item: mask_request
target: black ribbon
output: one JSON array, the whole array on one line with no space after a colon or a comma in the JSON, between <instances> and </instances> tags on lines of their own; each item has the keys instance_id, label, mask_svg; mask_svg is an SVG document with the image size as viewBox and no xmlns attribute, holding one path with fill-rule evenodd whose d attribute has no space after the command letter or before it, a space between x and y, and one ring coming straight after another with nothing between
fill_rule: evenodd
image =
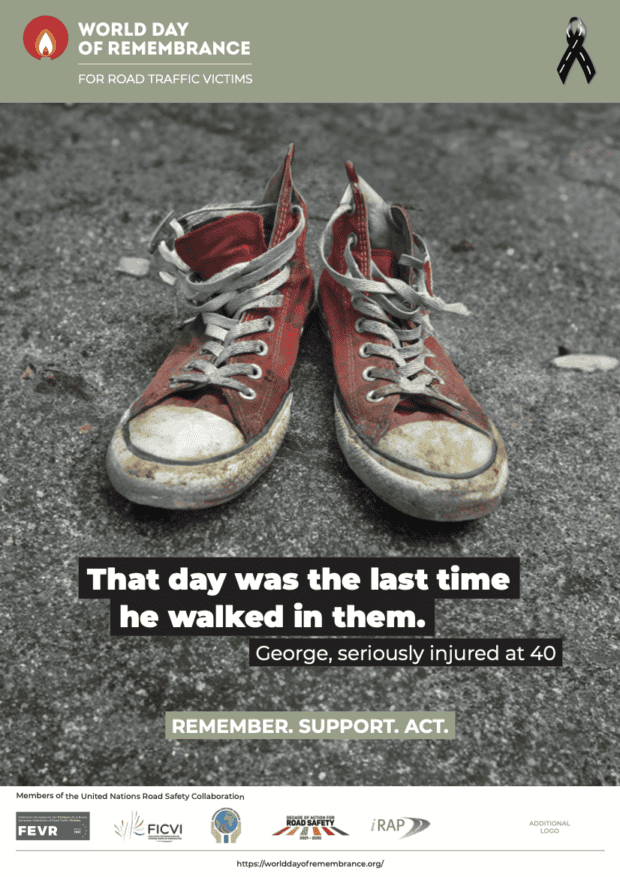
<instances>
[{"instance_id":1,"label":"black ribbon","mask_svg":"<svg viewBox=\"0 0 620 877\"><path fill-rule=\"evenodd\" d=\"M579 17L571 17L567 29L567 38L568 47L563 56L558 66L557 71L564 85L574 62L577 60L581 67L587 82L589 84L596 74L596 70L588 53L584 47L584 43L587 32L584 22ZM572 28L573 22L577 22L577 30L574 32Z\"/></svg>"}]
</instances>

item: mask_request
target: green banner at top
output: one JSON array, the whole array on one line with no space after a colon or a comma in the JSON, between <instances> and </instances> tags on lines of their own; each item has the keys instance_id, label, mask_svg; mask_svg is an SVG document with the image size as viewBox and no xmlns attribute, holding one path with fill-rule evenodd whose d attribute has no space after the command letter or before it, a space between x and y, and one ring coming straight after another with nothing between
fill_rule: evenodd
<instances>
[{"instance_id":1,"label":"green banner at top","mask_svg":"<svg viewBox=\"0 0 620 877\"><path fill-rule=\"evenodd\" d=\"M385 0L380 4L359 0L318 0L305 4L274 0L261 4L248 0L238 0L233 4L154 0L147 5L118 1L85 4L76 0L53 0L48 4L25 2L6 9L0 40L0 99L4 102L479 102L608 102L617 100L620 64L615 38L620 21L620 8L607 0L591 0L580 9L561 3L541 5L533 0L525 0L517 6L486 0L416 4Z\"/></svg>"}]
</instances>

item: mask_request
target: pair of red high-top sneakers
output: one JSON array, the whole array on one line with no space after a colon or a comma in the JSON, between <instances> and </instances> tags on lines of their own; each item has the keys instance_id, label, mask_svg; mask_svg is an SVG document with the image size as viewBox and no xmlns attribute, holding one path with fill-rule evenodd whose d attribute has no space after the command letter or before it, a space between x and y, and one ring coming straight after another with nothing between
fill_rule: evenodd
<instances>
[{"instance_id":1,"label":"pair of red high-top sneakers","mask_svg":"<svg viewBox=\"0 0 620 877\"><path fill-rule=\"evenodd\" d=\"M304 323L313 302L313 276L304 251L308 209L292 183L293 146L259 202L208 205L169 222L173 232L158 242L159 252L176 274L188 306L195 314L151 383L123 416L110 443L106 466L117 491L136 503L174 509L211 507L235 498L266 470L284 439L292 403L290 380ZM436 339L429 318L429 311L467 312L461 305L448 305L432 293L430 263L424 242L412 232L405 210L388 204L346 164L350 184L320 240L324 269L319 286L319 308L332 349L337 382L335 401L337 437L348 464L367 486L389 504L410 515L441 522L478 518L497 508L508 477L504 443Z\"/></svg>"}]
</instances>

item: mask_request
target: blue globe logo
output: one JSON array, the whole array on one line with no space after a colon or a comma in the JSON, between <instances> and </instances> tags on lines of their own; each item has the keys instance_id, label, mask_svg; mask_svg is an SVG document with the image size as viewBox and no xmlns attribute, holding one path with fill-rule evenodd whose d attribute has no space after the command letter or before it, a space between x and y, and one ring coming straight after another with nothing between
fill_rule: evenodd
<instances>
[{"instance_id":1,"label":"blue globe logo","mask_svg":"<svg viewBox=\"0 0 620 877\"><path fill-rule=\"evenodd\" d=\"M214 821L217 829L223 834L231 834L238 826L238 820L234 812L230 810L222 810L216 814Z\"/></svg>"},{"instance_id":2,"label":"blue globe logo","mask_svg":"<svg viewBox=\"0 0 620 877\"><path fill-rule=\"evenodd\" d=\"M223 839L223 843L234 843L241 832L241 825L239 816L237 812L230 808L223 808L215 813L212 820L212 831L218 843Z\"/></svg>"}]
</instances>

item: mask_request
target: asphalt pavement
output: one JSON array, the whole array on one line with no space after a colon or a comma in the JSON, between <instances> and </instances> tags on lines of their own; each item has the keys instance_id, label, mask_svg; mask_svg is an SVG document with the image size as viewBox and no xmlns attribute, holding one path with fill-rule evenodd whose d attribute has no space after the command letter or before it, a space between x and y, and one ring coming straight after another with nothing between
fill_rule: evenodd
<instances>
[{"instance_id":1,"label":"asphalt pavement","mask_svg":"<svg viewBox=\"0 0 620 877\"><path fill-rule=\"evenodd\" d=\"M614 785L619 780L618 601L619 370L587 372L556 369L550 362L561 353L619 355L620 109L614 105L15 105L0 106L1 315L4 356L0 489L3 511L2 644L5 662L0 777L5 784ZM383 198L403 205L430 249L436 286L445 300L464 302L472 316L434 318L439 338L504 438L510 466L509 485L498 512L474 522L438 524L406 517L376 498L349 470L337 445L333 420L333 369L315 314L308 322L294 379L295 397L290 430L270 470L239 499L203 512L171 512L136 506L114 492L105 474L104 453L117 420L164 360L176 332L171 297L154 272L142 279L115 271L121 256L143 256L146 241L167 211L259 197L292 141L296 144L294 179L309 207L307 251L318 279L318 239L347 184L343 163L348 159ZM77 600L78 556L396 558L521 557L522 595L518 601L441 601L436 610L437 637L558 637L564 640L564 667L456 668L249 668L247 639L213 637L111 638L106 603ZM163 712L182 709L291 710L455 710L458 730L454 741L289 741L173 742L164 740Z\"/></svg>"}]
</instances>

